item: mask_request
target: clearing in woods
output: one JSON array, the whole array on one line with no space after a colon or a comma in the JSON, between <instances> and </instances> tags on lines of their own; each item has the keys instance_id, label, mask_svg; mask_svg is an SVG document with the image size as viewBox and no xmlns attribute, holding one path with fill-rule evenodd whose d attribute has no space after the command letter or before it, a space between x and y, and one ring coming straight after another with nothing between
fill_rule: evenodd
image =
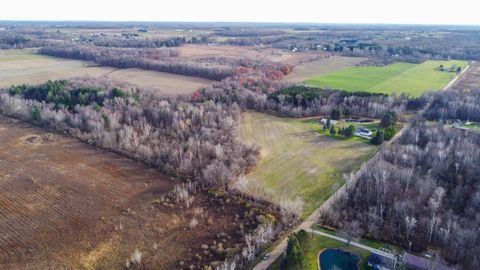
<instances>
[{"instance_id":1,"label":"clearing in woods","mask_svg":"<svg viewBox=\"0 0 480 270\"><path fill-rule=\"evenodd\" d=\"M98 77L104 77L138 85L150 89L155 89L159 92L167 95L192 93L198 89L210 85L213 81L201 78L172 74L163 72L149 71L138 69L118 69L110 67L96 66L89 66L88 62L76 60L58 58L40 55L35 53L35 50L29 49L23 50L6 50L0 51L0 87L7 87L24 83L31 84L38 84L50 80L67 79L73 77L87 76Z\"/></svg>"},{"instance_id":2,"label":"clearing in woods","mask_svg":"<svg viewBox=\"0 0 480 270\"><path fill-rule=\"evenodd\" d=\"M322 126L316 121L300 119L283 118L255 112L247 112L242 115L241 136L246 142L258 144L261 148L261 159L257 168L245 177L250 181L256 181L273 194L274 198L278 200L283 197L294 199L299 196L304 200L304 217L311 213L335 192L344 183L343 174L359 168L361 164L373 155L377 147L367 144L360 140L338 140L317 132Z\"/></svg>"},{"instance_id":3,"label":"clearing in woods","mask_svg":"<svg viewBox=\"0 0 480 270\"><path fill-rule=\"evenodd\" d=\"M225 248L243 241L236 215L241 215L249 209L234 203L222 205L222 200L201 192L194 194L193 207L188 208L183 204L171 200L161 204L159 197L172 189L174 181L155 170L130 159L91 146L72 138L46 132L27 123L0 116L0 265L8 269L124 269L126 261L137 248L142 254L142 262L145 269L175 269L180 259L188 266L193 262L188 259L198 253L203 254L201 244L212 244L220 233L231 236L224 244ZM193 230L187 226L194 216L199 223Z\"/></svg>"},{"instance_id":4,"label":"clearing in woods","mask_svg":"<svg viewBox=\"0 0 480 270\"><path fill-rule=\"evenodd\" d=\"M429 90L441 90L451 80L456 76L456 72L444 72L436 70L441 64L446 68L456 65L464 68L468 65L467 61L459 61L455 60L447 61L442 61L430 60L421 64L401 63L396 63L381 67L365 66L351 67L329 74L313 77L304 82L308 85L318 87L348 90L349 91L365 91L377 93L384 93L388 94L397 93L397 94L404 93L417 97Z\"/></svg>"}]
</instances>

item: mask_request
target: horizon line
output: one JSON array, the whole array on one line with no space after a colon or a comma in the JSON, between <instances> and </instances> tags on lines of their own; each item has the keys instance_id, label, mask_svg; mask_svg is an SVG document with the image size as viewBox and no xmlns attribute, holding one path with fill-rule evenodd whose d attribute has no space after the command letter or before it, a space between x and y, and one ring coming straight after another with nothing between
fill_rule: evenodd
<instances>
[{"instance_id":1,"label":"horizon line","mask_svg":"<svg viewBox=\"0 0 480 270\"><path fill-rule=\"evenodd\" d=\"M213 21L181 20L164 20L166 21L158 20L115 20L93 19L0 19L0 22L64 22L87 23L93 23L97 22L106 23L189 23L210 24L214 23L225 24L233 23L256 24L278 24L317 25L381 25L400 26L404 25L413 26L467 26L480 27L480 24L445 23L433 23L395 22L309 22L273 21L245 21L241 20L237 21L211 20Z\"/></svg>"}]
</instances>

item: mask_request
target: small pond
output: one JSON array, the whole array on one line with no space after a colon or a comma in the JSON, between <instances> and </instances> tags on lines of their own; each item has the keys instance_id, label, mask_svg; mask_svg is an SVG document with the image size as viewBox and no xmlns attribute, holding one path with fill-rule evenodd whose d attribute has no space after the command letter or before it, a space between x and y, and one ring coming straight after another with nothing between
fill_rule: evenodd
<instances>
[{"instance_id":1,"label":"small pond","mask_svg":"<svg viewBox=\"0 0 480 270\"><path fill-rule=\"evenodd\" d=\"M357 255L340 249L326 249L319 254L320 268L322 270L358 270L358 264L361 258Z\"/></svg>"}]
</instances>

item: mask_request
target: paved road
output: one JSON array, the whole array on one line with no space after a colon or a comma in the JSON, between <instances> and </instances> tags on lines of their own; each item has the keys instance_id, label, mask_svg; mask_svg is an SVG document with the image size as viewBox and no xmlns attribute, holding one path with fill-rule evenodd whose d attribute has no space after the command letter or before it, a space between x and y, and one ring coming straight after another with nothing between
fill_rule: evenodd
<instances>
[{"instance_id":1,"label":"paved road","mask_svg":"<svg viewBox=\"0 0 480 270\"><path fill-rule=\"evenodd\" d=\"M475 61L471 61L468 66L464 69L463 69L461 73L454 77L443 89L444 91L450 88L459 80L461 76L467 72L467 71L471 66L471 65L475 63Z\"/></svg>"},{"instance_id":2,"label":"paved road","mask_svg":"<svg viewBox=\"0 0 480 270\"><path fill-rule=\"evenodd\" d=\"M394 259L396 257L391 253L387 253L377 249L364 245L354 241L351 241L349 245L353 246L372 252L374 252L383 256ZM319 231L314 230L312 231L310 230L309 232L313 232L314 234L330 238L341 242L345 243L349 242L346 239L330 234Z\"/></svg>"},{"instance_id":3,"label":"paved road","mask_svg":"<svg viewBox=\"0 0 480 270\"><path fill-rule=\"evenodd\" d=\"M336 191L333 195L318 208L304 221L296 227L294 231L305 230L311 232L308 229L312 227L318 220L322 212L327 209L333 204L337 197L341 196L346 191L346 185L344 185ZM267 260L263 260L256 265L252 270L264 270L268 268L276 259L280 257L285 250L287 246L288 238L284 238L278 245L274 247L270 254L269 258ZM447 84L443 90L446 90L453 86L458 80L470 67L474 62L471 62L460 74L456 76ZM392 139L386 143L387 145L392 143L400 137L403 133L410 125L409 123L399 131L396 133ZM351 242L352 245L361 248L368 250L377 252L382 254L386 254L379 250L374 249L358 243ZM321 232L317 231L313 231L314 233L335 239L346 243L346 240L338 237ZM418 114L422 114L428 107L431 101L429 101L423 109ZM379 150L376 155L377 155L381 152Z\"/></svg>"},{"instance_id":4,"label":"paved road","mask_svg":"<svg viewBox=\"0 0 480 270\"><path fill-rule=\"evenodd\" d=\"M324 210L329 208L334 202L338 196L345 192L345 185L340 188L331 196L305 220L301 224L296 227L294 231L304 230L308 231L308 229L318 222L321 214ZM267 260L263 260L254 267L253 270L264 270L268 268L274 261L282 255L287 246L288 238L284 238L269 254L271 254Z\"/></svg>"}]
</instances>

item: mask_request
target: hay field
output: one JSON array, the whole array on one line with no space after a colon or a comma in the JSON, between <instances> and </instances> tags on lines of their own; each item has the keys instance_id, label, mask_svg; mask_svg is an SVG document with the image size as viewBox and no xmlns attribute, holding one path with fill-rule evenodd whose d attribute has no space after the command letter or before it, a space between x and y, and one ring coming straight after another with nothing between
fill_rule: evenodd
<instances>
[{"instance_id":1,"label":"hay field","mask_svg":"<svg viewBox=\"0 0 480 270\"><path fill-rule=\"evenodd\" d=\"M287 64L297 65L304 62L308 62L314 59L320 58L329 54L321 51L299 52L291 52L291 51L274 48L270 48L259 46L244 46L222 45L208 45L188 44L177 48L178 49L181 57L196 59L212 57L221 57L237 59L241 59L248 58L256 60L260 60L277 62Z\"/></svg>"},{"instance_id":2,"label":"hay field","mask_svg":"<svg viewBox=\"0 0 480 270\"><path fill-rule=\"evenodd\" d=\"M345 68L354 66L365 60L365 58L357 57L332 56L313 61L300 64L295 67L293 72L289 75L284 78L285 81L293 83L300 83L313 77L327 74L338 71Z\"/></svg>"},{"instance_id":3,"label":"hay field","mask_svg":"<svg viewBox=\"0 0 480 270\"><path fill-rule=\"evenodd\" d=\"M458 61L454 60L448 61L442 61L430 60L421 64L401 63L397 63L381 67L364 66L347 68L330 74L312 77L306 81L307 85L326 88L342 89L350 91L364 91L389 94L396 93L406 93L415 97L419 96L425 92L431 90L441 90L451 80L456 76L456 72L441 72L434 69L442 64L446 67L456 65L464 68L469 64L465 61Z\"/></svg>"},{"instance_id":4,"label":"hay field","mask_svg":"<svg viewBox=\"0 0 480 270\"><path fill-rule=\"evenodd\" d=\"M186 94L191 93L200 88L210 85L213 81L201 78L173 74L153 71L146 71L138 69L118 69L110 67L89 66L89 62L50 57L36 54L34 50L29 49L27 50L8 50L0 51L0 87L7 87L14 85L26 83L29 84L38 84L50 80L64 79L82 76L105 77L154 89L158 92L171 95L178 94Z\"/></svg>"},{"instance_id":5,"label":"hay field","mask_svg":"<svg viewBox=\"0 0 480 270\"><path fill-rule=\"evenodd\" d=\"M358 140L339 140L317 133L321 126L317 122L309 120L281 118L256 112L245 112L242 117L242 123L240 131L241 136L247 143L255 143L261 146L261 160L257 168L245 177L251 181L257 181L266 188L274 193L277 198L285 197L293 199L300 195L304 202L304 217L310 213L320 205L343 184L343 173L348 173L360 167L363 162L373 155L377 148Z\"/></svg>"}]
</instances>

